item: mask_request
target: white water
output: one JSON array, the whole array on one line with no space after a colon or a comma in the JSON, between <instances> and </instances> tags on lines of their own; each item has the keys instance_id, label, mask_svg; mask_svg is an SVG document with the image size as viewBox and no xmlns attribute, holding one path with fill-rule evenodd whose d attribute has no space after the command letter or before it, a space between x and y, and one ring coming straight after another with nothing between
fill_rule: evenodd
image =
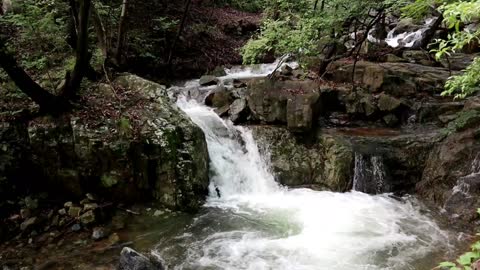
<instances>
[{"instance_id":1,"label":"white water","mask_svg":"<svg viewBox=\"0 0 480 270\"><path fill-rule=\"evenodd\" d=\"M387 35L386 42L390 47L396 48L400 46L406 48L410 48L414 46L416 42L421 40L423 38L423 34L430 28L432 24L435 20L435 18L429 18L425 20L423 27L415 31L411 32L405 32L394 35L396 28L392 29Z\"/></svg>"},{"instance_id":2,"label":"white water","mask_svg":"<svg viewBox=\"0 0 480 270\"><path fill-rule=\"evenodd\" d=\"M419 265L419 260L444 247L446 240L445 235L430 218L420 213L419 207L413 199L400 202L383 195L373 196L357 192L344 193L320 192L307 189L289 190L278 185L269 171L268 163L262 158L250 131L222 120L209 108L181 98L177 103L205 132L211 160L212 173L209 198L203 213L171 243L158 246L159 254L172 264L173 269L237 269L259 270L263 269L288 270L324 270L427 269Z\"/></svg>"}]
</instances>

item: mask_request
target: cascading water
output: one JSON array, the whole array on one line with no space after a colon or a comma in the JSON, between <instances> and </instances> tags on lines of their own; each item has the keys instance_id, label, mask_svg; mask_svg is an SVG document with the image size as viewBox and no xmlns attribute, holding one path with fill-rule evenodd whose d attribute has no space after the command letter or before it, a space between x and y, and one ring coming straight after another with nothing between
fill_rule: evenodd
<instances>
[{"instance_id":1,"label":"cascading water","mask_svg":"<svg viewBox=\"0 0 480 270\"><path fill-rule=\"evenodd\" d=\"M355 153L355 163L353 185L353 190L371 194L379 194L383 193L388 192L387 181L387 173L382 156L369 156L363 155L359 153Z\"/></svg>"},{"instance_id":2,"label":"cascading water","mask_svg":"<svg viewBox=\"0 0 480 270\"><path fill-rule=\"evenodd\" d=\"M425 269L432 266L432 262L422 261L446 243L444 234L431 219L421 214L414 200L408 199L403 203L382 195L373 196L357 192L344 193L320 192L307 189L286 189L275 182L266 162L260 154L250 131L244 128L236 127L220 118L210 109L193 101L180 98L177 103L203 130L206 135L211 161L211 178L210 195L202 213L195 218L192 224L181 230L176 237L159 242L156 252L174 269L261 269L290 270L396 269Z\"/></svg>"}]
</instances>

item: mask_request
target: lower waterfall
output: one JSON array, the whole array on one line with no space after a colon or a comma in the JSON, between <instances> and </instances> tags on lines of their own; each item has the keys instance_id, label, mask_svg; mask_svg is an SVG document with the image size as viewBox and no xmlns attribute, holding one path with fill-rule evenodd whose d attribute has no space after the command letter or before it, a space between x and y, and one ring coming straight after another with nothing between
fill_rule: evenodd
<instances>
[{"instance_id":1,"label":"lower waterfall","mask_svg":"<svg viewBox=\"0 0 480 270\"><path fill-rule=\"evenodd\" d=\"M437 251L446 248L447 236L421 208L413 198L406 198L403 202L395 200L386 195L370 195L354 191L347 193L319 192L308 189L288 189L277 184L268 166L268 162L260 153L251 132L247 128L237 127L219 117L210 109L195 102L180 98L177 103L205 133L211 161L211 175L210 194L204 209L195 217L193 222L184 228L174 237L158 244L155 252L165 260L171 269L229 269L233 270L248 269L303 270L396 269L426 269L432 266L429 257Z\"/></svg>"}]
</instances>

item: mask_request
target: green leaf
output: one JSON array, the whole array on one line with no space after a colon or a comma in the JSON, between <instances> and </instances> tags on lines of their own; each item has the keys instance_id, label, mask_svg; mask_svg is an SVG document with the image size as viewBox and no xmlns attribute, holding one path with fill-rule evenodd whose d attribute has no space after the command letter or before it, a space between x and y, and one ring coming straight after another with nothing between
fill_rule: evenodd
<instances>
[{"instance_id":1,"label":"green leaf","mask_svg":"<svg viewBox=\"0 0 480 270\"><path fill-rule=\"evenodd\" d=\"M439 265L439 267L455 267L456 265L455 263L447 261L443 262L442 261Z\"/></svg>"}]
</instances>

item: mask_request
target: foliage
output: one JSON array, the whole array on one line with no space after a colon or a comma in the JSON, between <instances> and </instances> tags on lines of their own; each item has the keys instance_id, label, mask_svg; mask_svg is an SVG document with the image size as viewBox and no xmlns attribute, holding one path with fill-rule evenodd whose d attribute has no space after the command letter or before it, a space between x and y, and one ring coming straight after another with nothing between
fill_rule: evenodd
<instances>
[{"instance_id":1,"label":"foliage","mask_svg":"<svg viewBox=\"0 0 480 270\"><path fill-rule=\"evenodd\" d=\"M417 19L421 19L430 14L431 14L433 8L437 7L444 4L453 1L445 0L417 0L401 8L402 16Z\"/></svg>"},{"instance_id":2,"label":"foliage","mask_svg":"<svg viewBox=\"0 0 480 270\"><path fill-rule=\"evenodd\" d=\"M468 28L461 29L462 24L470 23L479 18L480 10L480 0L474 1L459 1L454 3L446 4L440 7L444 17L444 21L448 27L455 32L449 34L447 40L435 40L437 47L431 51L435 53L436 58L439 59L450 56L449 55L462 49L467 45L475 41L480 41L480 28L474 31ZM452 76L447 82L445 86L445 90L441 95L453 95L457 98L463 98L476 92L480 84L480 59L476 58L472 64L465 71L462 75Z\"/></svg>"},{"instance_id":3,"label":"foliage","mask_svg":"<svg viewBox=\"0 0 480 270\"><path fill-rule=\"evenodd\" d=\"M462 270L472 270L472 264L478 260L480 259L480 241L476 241L471 247L471 251L467 252L463 254L454 262L446 261L439 264L440 265L435 268L438 269ZM480 214L480 208L476 210L478 211L476 212Z\"/></svg>"},{"instance_id":4,"label":"foliage","mask_svg":"<svg viewBox=\"0 0 480 270\"><path fill-rule=\"evenodd\" d=\"M372 12L387 8L389 4L394 2L390 0L380 1L369 0L365 1L335 0L333 1L299 0L266 0L265 5L265 18L259 34L248 42L242 50L244 63L250 64L256 62L268 53L273 53L278 56L288 53L295 53L301 56L318 55L326 44L330 42L342 42L344 38L345 34L343 30L358 22L368 22L371 18Z\"/></svg>"},{"instance_id":5,"label":"foliage","mask_svg":"<svg viewBox=\"0 0 480 270\"><path fill-rule=\"evenodd\" d=\"M465 71L462 75L457 76L453 76L447 81L445 86L445 90L441 95L454 95L455 98L463 98L480 90L480 59L478 56L474 61Z\"/></svg>"},{"instance_id":6,"label":"foliage","mask_svg":"<svg viewBox=\"0 0 480 270\"><path fill-rule=\"evenodd\" d=\"M28 70L39 71L46 70L57 64L62 62L64 58L61 54L69 50L66 41L68 12L68 8L64 1L56 0L25 0L16 2L15 7L16 12L8 13L4 16L0 17L0 23L8 24L14 27L18 30L18 35L15 39L15 46L10 46L18 49L21 56L21 64Z\"/></svg>"}]
</instances>

